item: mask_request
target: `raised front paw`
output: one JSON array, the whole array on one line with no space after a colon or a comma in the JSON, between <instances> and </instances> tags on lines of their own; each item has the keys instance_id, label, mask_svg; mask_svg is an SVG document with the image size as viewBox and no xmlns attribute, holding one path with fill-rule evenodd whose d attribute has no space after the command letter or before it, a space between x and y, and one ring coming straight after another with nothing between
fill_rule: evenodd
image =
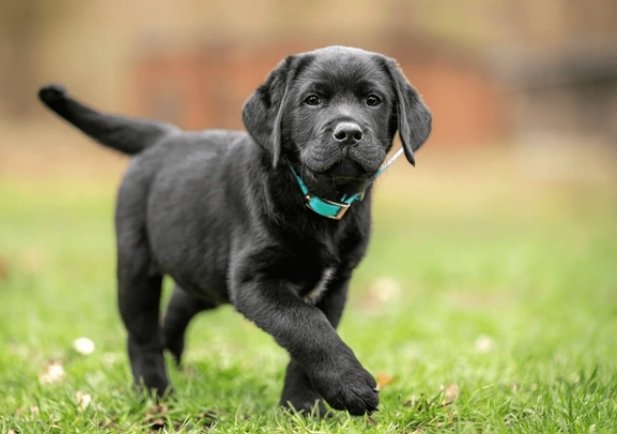
<instances>
[{"instance_id":1,"label":"raised front paw","mask_svg":"<svg viewBox=\"0 0 617 434\"><path fill-rule=\"evenodd\" d=\"M334 408L340 410L347 410L350 414L359 416L376 410L379 402L378 390L376 382L372 375L361 366L355 359L351 360L348 359L342 364L322 370L326 372L315 371L312 380L314 385L319 391L327 402Z\"/></svg>"}]
</instances>

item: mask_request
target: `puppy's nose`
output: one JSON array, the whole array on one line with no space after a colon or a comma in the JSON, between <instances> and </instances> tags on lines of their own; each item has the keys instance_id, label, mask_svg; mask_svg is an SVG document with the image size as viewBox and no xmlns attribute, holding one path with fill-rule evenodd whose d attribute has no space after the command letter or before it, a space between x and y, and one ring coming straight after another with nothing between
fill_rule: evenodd
<instances>
[{"instance_id":1,"label":"puppy's nose","mask_svg":"<svg viewBox=\"0 0 617 434\"><path fill-rule=\"evenodd\" d=\"M355 145L362 139L363 135L362 130L358 124L354 122L339 122L335 127L333 132L333 136L335 140L341 144L348 145Z\"/></svg>"}]
</instances>

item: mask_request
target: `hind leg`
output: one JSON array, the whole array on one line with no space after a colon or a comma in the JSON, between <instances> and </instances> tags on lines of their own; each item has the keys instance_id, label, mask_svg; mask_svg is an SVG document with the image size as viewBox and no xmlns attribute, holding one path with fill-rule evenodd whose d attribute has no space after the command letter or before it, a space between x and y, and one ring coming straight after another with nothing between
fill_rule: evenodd
<instances>
[{"instance_id":1,"label":"hind leg","mask_svg":"<svg viewBox=\"0 0 617 434\"><path fill-rule=\"evenodd\" d=\"M192 318L200 312L206 310L214 308L215 304L194 296L184 290L176 285L174 288L170 301L168 305L163 323L164 346L172 353L178 365L180 364L184 348L186 330Z\"/></svg>"},{"instance_id":2,"label":"hind leg","mask_svg":"<svg viewBox=\"0 0 617 434\"><path fill-rule=\"evenodd\" d=\"M166 369L163 357L163 346L159 323L159 307L162 279L162 275L135 275L125 269L128 267L119 266L119 307L122 318L128 333L128 350L132 373L136 384L145 386L156 391L159 395L163 394L169 385Z\"/></svg>"},{"instance_id":3,"label":"hind leg","mask_svg":"<svg viewBox=\"0 0 617 434\"><path fill-rule=\"evenodd\" d=\"M314 409L317 416L325 416L327 411L320 393L316 391L304 369L295 360L291 359L287 366L282 394L279 405L306 414L310 414Z\"/></svg>"},{"instance_id":4,"label":"hind leg","mask_svg":"<svg viewBox=\"0 0 617 434\"><path fill-rule=\"evenodd\" d=\"M116 216L116 225L118 248L117 276L118 282L118 302L120 313L128 334L128 350L132 373L135 383L153 390L160 395L169 387L169 383L163 356L163 345L159 320L159 309L162 280L162 275L155 265L152 259L144 223L130 205L140 205L139 200L143 197L135 194L128 195L129 189L125 188L120 190L120 202L125 206L119 206Z\"/></svg>"}]
</instances>

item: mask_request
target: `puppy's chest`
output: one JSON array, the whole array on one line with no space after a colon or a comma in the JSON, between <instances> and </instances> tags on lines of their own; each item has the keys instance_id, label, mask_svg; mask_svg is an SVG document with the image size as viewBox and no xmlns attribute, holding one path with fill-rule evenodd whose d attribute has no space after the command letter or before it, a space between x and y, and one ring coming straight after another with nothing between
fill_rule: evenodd
<instances>
[{"instance_id":1,"label":"puppy's chest","mask_svg":"<svg viewBox=\"0 0 617 434\"><path fill-rule=\"evenodd\" d=\"M343 265L341 259L344 255L340 248L341 240L337 237L324 237L320 239L316 237L309 240L302 240L291 247L294 266L287 269L293 271L290 280L297 284L297 295L306 302L312 304L317 304L332 287L333 282L337 277Z\"/></svg>"},{"instance_id":2,"label":"puppy's chest","mask_svg":"<svg viewBox=\"0 0 617 434\"><path fill-rule=\"evenodd\" d=\"M314 304L318 303L329 288L329 285L334 277L336 271L336 267L328 267L323 270L317 282L309 285L301 295L304 301L310 304Z\"/></svg>"}]
</instances>

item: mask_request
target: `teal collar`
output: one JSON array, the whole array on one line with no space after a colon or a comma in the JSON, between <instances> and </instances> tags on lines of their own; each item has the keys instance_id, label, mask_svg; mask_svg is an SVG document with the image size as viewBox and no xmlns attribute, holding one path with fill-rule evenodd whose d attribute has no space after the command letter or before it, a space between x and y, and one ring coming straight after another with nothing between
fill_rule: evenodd
<instances>
[{"instance_id":1,"label":"teal collar","mask_svg":"<svg viewBox=\"0 0 617 434\"><path fill-rule=\"evenodd\" d=\"M317 214L324 217L340 221L352 204L357 201L361 201L365 195L364 191L349 196L345 194L341 197L340 202L331 201L311 194L306 184L295 170L291 164L289 164L290 169L305 199L305 203L307 207ZM402 153L403 149L400 149L397 153L380 168L376 174L373 180L383 173Z\"/></svg>"},{"instance_id":2,"label":"teal collar","mask_svg":"<svg viewBox=\"0 0 617 434\"><path fill-rule=\"evenodd\" d=\"M355 202L364 198L364 192L358 193L351 196L343 195L339 202L332 201L315 196L310 193L306 184L290 164L289 167L296 180L301 191L305 198L306 206L314 212L324 217L336 220L340 220L345 214L351 205Z\"/></svg>"}]
</instances>

